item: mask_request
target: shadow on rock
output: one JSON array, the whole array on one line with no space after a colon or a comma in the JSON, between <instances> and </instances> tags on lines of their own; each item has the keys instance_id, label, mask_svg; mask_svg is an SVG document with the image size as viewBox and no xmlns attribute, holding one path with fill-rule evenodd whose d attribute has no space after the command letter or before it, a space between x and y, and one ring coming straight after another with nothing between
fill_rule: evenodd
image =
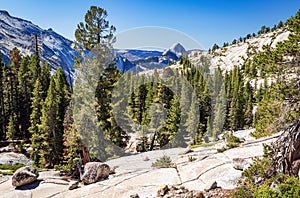
<instances>
[{"instance_id":1,"label":"shadow on rock","mask_svg":"<svg viewBox=\"0 0 300 198\"><path fill-rule=\"evenodd\" d=\"M14 188L17 190L31 190L37 188L43 180L37 180L33 182L32 183L21 186Z\"/></svg>"}]
</instances>

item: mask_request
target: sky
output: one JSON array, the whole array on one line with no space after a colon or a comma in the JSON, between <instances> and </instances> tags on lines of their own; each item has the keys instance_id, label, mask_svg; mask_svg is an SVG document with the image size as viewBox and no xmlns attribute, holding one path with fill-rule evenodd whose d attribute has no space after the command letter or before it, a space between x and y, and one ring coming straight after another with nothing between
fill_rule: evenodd
<instances>
[{"instance_id":1,"label":"sky","mask_svg":"<svg viewBox=\"0 0 300 198\"><path fill-rule=\"evenodd\" d=\"M273 27L273 25L278 23L280 20L284 21L288 18L296 14L300 6L300 0L254 0L250 1L240 0L134 0L53 0L49 1L33 0L0 0L0 10L6 10L13 16L28 20L44 29L51 28L58 33L71 40L75 40L74 35L75 30L78 23L84 21L84 15L91 5L100 6L107 10L108 14L107 20L117 28L116 35L117 39L116 48L165 48L170 47L171 43L181 43L187 49L197 48L208 49L215 43L221 45L225 42L230 42L234 39L258 31L262 25Z\"/></svg>"}]
</instances>

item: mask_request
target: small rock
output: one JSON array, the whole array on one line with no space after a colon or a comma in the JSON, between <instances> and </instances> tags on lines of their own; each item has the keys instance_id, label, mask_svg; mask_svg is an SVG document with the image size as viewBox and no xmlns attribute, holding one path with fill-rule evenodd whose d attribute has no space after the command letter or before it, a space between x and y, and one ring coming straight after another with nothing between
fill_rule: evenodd
<instances>
[{"instance_id":1,"label":"small rock","mask_svg":"<svg viewBox=\"0 0 300 198\"><path fill-rule=\"evenodd\" d=\"M79 182L77 181L74 181L70 182L68 189L71 190L75 189L79 187Z\"/></svg>"},{"instance_id":2,"label":"small rock","mask_svg":"<svg viewBox=\"0 0 300 198\"><path fill-rule=\"evenodd\" d=\"M270 186L272 190L277 191L278 191L278 185L276 179L275 182L274 180Z\"/></svg>"},{"instance_id":3,"label":"small rock","mask_svg":"<svg viewBox=\"0 0 300 198\"><path fill-rule=\"evenodd\" d=\"M177 190L174 192L177 194L183 194L185 192L181 189Z\"/></svg>"},{"instance_id":4,"label":"small rock","mask_svg":"<svg viewBox=\"0 0 300 198\"><path fill-rule=\"evenodd\" d=\"M195 196L195 198L204 198L204 196L203 192L197 192Z\"/></svg>"},{"instance_id":5,"label":"small rock","mask_svg":"<svg viewBox=\"0 0 300 198\"><path fill-rule=\"evenodd\" d=\"M133 194L135 195L130 195L130 198L139 198L139 195L137 194Z\"/></svg>"},{"instance_id":6,"label":"small rock","mask_svg":"<svg viewBox=\"0 0 300 198\"><path fill-rule=\"evenodd\" d=\"M158 193L160 196L164 196L169 189L168 186L169 185L163 184L160 188L158 192Z\"/></svg>"},{"instance_id":7,"label":"small rock","mask_svg":"<svg viewBox=\"0 0 300 198\"><path fill-rule=\"evenodd\" d=\"M147 156L143 158L143 161L149 161L150 160L148 156Z\"/></svg>"},{"instance_id":8,"label":"small rock","mask_svg":"<svg viewBox=\"0 0 300 198\"><path fill-rule=\"evenodd\" d=\"M95 183L101 180L106 179L109 177L110 171L110 167L106 164L104 164L100 162L90 162L86 164L85 163L84 172L84 173L82 177L82 180L84 184L90 184Z\"/></svg>"},{"instance_id":9,"label":"small rock","mask_svg":"<svg viewBox=\"0 0 300 198\"><path fill-rule=\"evenodd\" d=\"M215 180L212 185L207 189L204 191L208 191L218 188L217 183Z\"/></svg>"},{"instance_id":10,"label":"small rock","mask_svg":"<svg viewBox=\"0 0 300 198\"><path fill-rule=\"evenodd\" d=\"M110 169L110 173L108 174L116 174L116 169L120 167L119 166L115 166L111 168Z\"/></svg>"},{"instance_id":11,"label":"small rock","mask_svg":"<svg viewBox=\"0 0 300 198\"><path fill-rule=\"evenodd\" d=\"M66 181L70 181L71 177L72 176L63 175L61 179Z\"/></svg>"},{"instance_id":12,"label":"small rock","mask_svg":"<svg viewBox=\"0 0 300 198\"><path fill-rule=\"evenodd\" d=\"M239 158L233 158L233 168L237 169L238 170L244 170L245 166L249 164L245 159Z\"/></svg>"},{"instance_id":13,"label":"small rock","mask_svg":"<svg viewBox=\"0 0 300 198\"><path fill-rule=\"evenodd\" d=\"M16 187L22 186L33 182L36 181L39 175L38 171L34 168L29 166L19 168L13 175L12 180L12 185Z\"/></svg>"},{"instance_id":14,"label":"small rock","mask_svg":"<svg viewBox=\"0 0 300 198\"><path fill-rule=\"evenodd\" d=\"M256 184L260 184L263 180L263 178L261 177L255 177L254 180L255 185Z\"/></svg>"}]
</instances>

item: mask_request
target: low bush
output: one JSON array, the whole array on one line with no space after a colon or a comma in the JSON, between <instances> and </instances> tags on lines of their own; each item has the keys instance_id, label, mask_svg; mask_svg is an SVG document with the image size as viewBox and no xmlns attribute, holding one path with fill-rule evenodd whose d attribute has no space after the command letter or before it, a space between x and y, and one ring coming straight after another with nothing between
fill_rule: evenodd
<instances>
[{"instance_id":1,"label":"low bush","mask_svg":"<svg viewBox=\"0 0 300 198\"><path fill-rule=\"evenodd\" d=\"M25 166L24 164L9 165L1 164L0 165L0 170L12 170L14 172L18 169Z\"/></svg>"},{"instance_id":2,"label":"low bush","mask_svg":"<svg viewBox=\"0 0 300 198\"><path fill-rule=\"evenodd\" d=\"M155 161L157 162L152 163L152 167L163 168L170 168L175 166L170 157L165 155L160 158Z\"/></svg>"}]
</instances>

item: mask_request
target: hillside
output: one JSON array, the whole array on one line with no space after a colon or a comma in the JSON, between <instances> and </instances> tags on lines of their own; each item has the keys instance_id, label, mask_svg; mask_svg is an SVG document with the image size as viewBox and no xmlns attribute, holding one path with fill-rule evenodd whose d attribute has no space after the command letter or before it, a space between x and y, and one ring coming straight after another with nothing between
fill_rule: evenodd
<instances>
[{"instance_id":1,"label":"hillside","mask_svg":"<svg viewBox=\"0 0 300 198\"><path fill-rule=\"evenodd\" d=\"M246 59L251 57L253 54L263 50L263 46L269 45L274 49L279 41L280 42L287 40L290 33L287 29L278 29L273 32L268 33L257 36L253 38L248 39L244 42L242 42L218 49L214 51L210 54L208 52L204 52L192 51L189 55L189 60L191 60L193 64L199 64L199 58L204 55L208 55L211 57L211 68L215 68L219 67L223 71L229 71L234 69L234 66L240 66L244 63Z\"/></svg>"},{"instance_id":2,"label":"hillside","mask_svg":"<svg viewBox=\"0 0 300 198\"><path fill-rule=\"evenodd\" d=\"M35 44L34 35L37 35L38 43L39 54L41 59L49 64L54 72L60 65L64 71L67 76L73 77L74 73L73 64L74 66L74 56L78 56L77 52L72 48L73 42L56 33L56 32L51 29L45 30L42 29L38 26L29 21L11 16L9 14L7 11L0 11L0 52L2 53L4 61L7 63L9 62L9 57L11 52L14 47L18 48L23 56L27 55L31 55L35 53Z\"/></svg>"}]
</instances>

